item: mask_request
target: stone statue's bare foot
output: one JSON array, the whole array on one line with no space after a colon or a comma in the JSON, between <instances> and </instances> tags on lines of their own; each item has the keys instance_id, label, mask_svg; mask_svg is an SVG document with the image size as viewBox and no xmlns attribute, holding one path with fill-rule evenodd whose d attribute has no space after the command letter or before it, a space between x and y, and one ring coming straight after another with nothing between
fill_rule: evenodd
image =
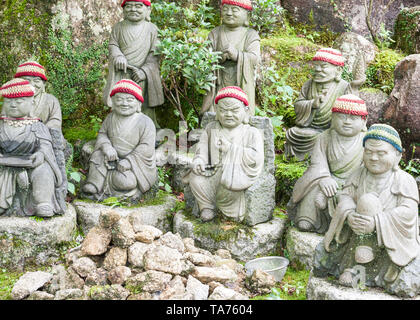
<instances>
[{"instance_id":1,"label":"stone statue's bare foot","mask_svg":"<svg viewBox=\"0 0 420 320\"><path fill-rule=\"evenodd\" d=\"M340 275L339 279L339 283L344 286L351 287L352 285L353 275L351 271L351 269L345 269L343 273Z\"/></svg>"},{"instance_id":2,"label":"stone statue's bare foot","mask_svg":"<svg viewBox=\"0 0 420 320\"><path fill-rule=\"evenodd\" d=\"M96 194L98 191L94 185L90 183L86 183L83 187L84 188L82 188L85 193L92 194Z\"/></svg>"},{"instance_id":3,"label":"stone statue's bare foot","mask_svg":"<svg viewBox=\"0 0 420 320\"><path fill-rule=\"evenodd\" d=\"M315 228L314 227L310 222L303 220L302 220L298 222L297 226L299 230L304 231L311 231Z\"/></svg>"},{"instance_id":4,"label":"stone statue's bare foot","mask_svg":"<svg viewBox=\"0 0 420 320\"><path fill-rule=\"evenodd\" d=\"M46 204L44 205L38 205L36 209L36 215L40 217L52 217L54 214L53 209L50 205Z\"/></svg>"},{"instance_id":5,"label":"stone statue's bare foot","mask_svg":"<svg viewBox=\"0 0 420 320\"><path fill-rule=\"evenodd\" d=\"M385 281L390 283L394 282L397 278L399 274L400 270L399 269L395 264L391 263L387 270L387 271L384 276L384 279Z\"/></svg>"},{"instance_id":6,"label":"stone statue's bare foot","mask_svg":"<svg viewBox=\"0 0 420 320\"><path fill-rule=\"evenodd\" d=\"M203 209L201 212L201 217L202 221L206 222L212 220L215 216L216 215L214 211L209 209Z\"/></svg>"}]
</instances>

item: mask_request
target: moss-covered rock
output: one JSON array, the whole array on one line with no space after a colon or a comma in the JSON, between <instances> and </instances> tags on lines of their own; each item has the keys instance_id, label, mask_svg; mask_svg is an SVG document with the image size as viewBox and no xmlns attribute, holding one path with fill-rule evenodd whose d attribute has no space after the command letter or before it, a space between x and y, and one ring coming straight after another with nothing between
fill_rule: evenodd
<instances>
[{"instance_id":1,"label":"moss-covered rock","mask_svg":"<svg viewBox=\"0 0 420 320\"><path fill-rule=\"evenodd\" d=\"M401 10L397 18L394 28L394 36L396 43L396 47L408 54L420 53L420 6L409 8L405 8Z\"/></svg>"}]
</instances>

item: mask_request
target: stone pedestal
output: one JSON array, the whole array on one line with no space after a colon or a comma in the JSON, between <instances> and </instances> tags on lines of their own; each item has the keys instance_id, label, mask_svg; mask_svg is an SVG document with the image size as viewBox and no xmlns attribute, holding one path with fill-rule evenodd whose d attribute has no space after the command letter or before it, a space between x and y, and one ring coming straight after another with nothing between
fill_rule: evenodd
<instances>
[{"instance_id":1,"label":"stone pedestal","mask_svg":"<svg viewBox=\"0 0 420 320\"><path fill-rule=\"evenodd\" d=\"M286 236L286 247L289 254L289 260L301 263L308 269L312 269L315 250L317 245L322 241L323 237L322 235L316 233L306 232L302 232L297 229L291 226L287 231Z\"/></svg>"},{"instance_id":2,"label":"stone pedestal","mask_svg":"<svg viewBox=\"0 0 420 320\"><path fill-rule=\"evenodd\" d=\"M51 218L11 217L0 217L0 267L12 270L21 270L28 265L40 265L53 263L59 259L61 254L60 249L67 243L75 240L75 234L77 226L76 211L72 205L67 204L67 210L63 215L55 216Z\"/></svg>"},{"instance_id":3,"label":"stone pedestal","mask_svg":"<svg viewBox=\"0 0 420 320\"><path fill-rule=\"evenodd\" d=\"M196 219L190 217L183 213L183 211L179 211L174 217L173 232L178 233L184 238L191 238L195 240L196 246L213 252L219 249L226 249L230 251L233 258L242 261L247 261L260 256L274 254L281 240L286 224L286 219L274 218L268 222L258 224L252 227L244 227L234 231L229 229L229 224L226 224L223 232L233 234L227 239L221 240L216 238L214 234L201 232L202 229L209 225L209 223L203 223Z\"/></svg>"},{"instance_id":4,"label":"stone pedestal","mask_svg":"<svg viewBox=\"0 0 420 320\"><path fill-rule=\"evenodd\" d=\"M368 288L368 290L363 290L346 287L337 284L337 280L329 280L315 277L311 274L308 281L307 286L306 292L308 300L402 300L398 297L387 293L385 291L377 288ZM420 297L416 298L407 300L420 300Z\"/></svg>"},{"instance_id":5,"label":"stone pedestal","mask_svg":"<svg viewBox=\"0 0 420 320\"><path fill-rule=\"evenodd\" d=\"M114 207L113 210L117 212L122 217L126 217L130 216L130 219L135 219L141 224L154 226L164 232L171 231L171 227L170 210L175 207L176 199L175 197L168 195L158 204L153 204L147 205L147 201L139 207L129 208ZM99 215L104 210L110 210L112 207L101 204L79 200L74 202L74 204L77 214L77 220L85 235L90 229L99 224Z\"/></svg>"}]
</instances>

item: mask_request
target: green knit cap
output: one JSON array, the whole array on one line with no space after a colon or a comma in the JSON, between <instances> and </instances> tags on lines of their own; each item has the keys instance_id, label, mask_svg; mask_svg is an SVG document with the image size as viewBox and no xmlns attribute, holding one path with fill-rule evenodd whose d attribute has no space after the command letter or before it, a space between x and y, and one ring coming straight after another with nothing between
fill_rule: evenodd
<instances>
[{"instance_id":1,"label":"green knit cap","mask_svg":"<svg viewBox=\"0 0 420 320\"><path fill-rule=\"evenodd\" d=\"M364 139L363 140L363 148L365 145L365 141L369 139L373 139L385 141L389 143L396 149L400 152L402 152L403 151L400 137L397 131L391 126L384 124L373 124L369 129L365 135Z\"/></svg>"}]
</instances>

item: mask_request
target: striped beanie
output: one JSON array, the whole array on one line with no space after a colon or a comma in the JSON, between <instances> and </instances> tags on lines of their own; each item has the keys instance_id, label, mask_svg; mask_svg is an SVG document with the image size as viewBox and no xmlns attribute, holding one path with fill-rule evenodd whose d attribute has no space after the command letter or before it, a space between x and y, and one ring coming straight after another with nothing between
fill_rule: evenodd
<instances>
[{"instance_id":1,"label":"striped beanie","mask_svg":"<svg viewBox=\"0 0 420 320\"><path fill-rule=\"evenodd\" d=\"M0 95L4 97L9 99L25 97L30 97L34 96L35 92L35 90L28 80L17 78L16 78L9 81L3 85L0 89Z\"/></svg>"},{"instance_id":2,"label":"striped beanie","mask_svg":"<svg viewBox=\"0 0 420 320\"><path fill-rule=\"evenodd\" d=\"M133 95L135 98L143 103L144 99L142 93L142 88L137 84L131 80L127 79L125 79L118 81L112 88L112 90L110 94L110 97L114 96L115 94L120 92L123 93L127 93Z\"/></svg>"},{"instance_id":3,"label":"striped beanie","mask_svg":"<svg viewBox=\"0 0 420 320\"><path fill-rule=\"evenodd\" d=\"M249 105L247 96L245 92L240 88L235 86L228 86L230 87L225 87L221 89L220 89L215 98L215 104L217 104L220 99L226 98L231 97L229 98L234 98L242 102L247 106Z\"/></svg>"},{"instance_id":4,"label":"striped beanie","mask_svg":"<svg viewBox=\"0 0 420 320\"><path fill-rule=\"evenodd\" d=\"M222 6L226 4L229 5L233 5L241 7L249 11L252 11L253 9L251 0L222 0L221 6L222 4Z\"/></svg>"},{"instance_id":5,"label":"striped beanie","mask_svg":"<svg viewBox=\"0 0 420 320\"><path fill-rule=\"evenodd\" d=\"M145 0L124 0L121 5L121 7L125 7L123 6L127 3L126 2L132 1L133 2L141 2L145 4L147 6L151 6L151 1Z\"/></svg>"},{"instance_id":6,"label":"striped beanie","mask_svg":"<svg viewBox=\"0 0 420 320\"><path fill-rule=\"evenodd\" d=\"M47 78L45 72L45 68L41 65L38 63L34 61L28 61L18 66L16 73L14 77L17 78L24 76L28 76L39 77L46 81L47 81Z\"/></svg>"},{"instance_id":7,"label":"striped beanie","mask_svg":"<svg viewBox=\"0 0 420 320\"><path fill-rule=\"evenodd\" d=\"M329 48L321 48L323 49L318 50L312 60L315 61L322 61L330 63L334 65L340 66L344 66L345 59L340 51L335 49Z\"/></svg>"},{"instance_id":8,"label":"striped beanie","mask_svg":"<svg viewBox=\"0 0 420 320\"><path fill-rule=\"evenodd\" d=\"M365 141L369 139L373 139L385 141L389 143L396 149L400 152L403 152L401 140L397 131L392 127L388 125L384 124L373 124L369 129L365 135L364 139L363 140L363 148L365 145Z\"/></svg>"},{"instance_id":9,"label":"striped beanie","mask_svg":"<svg viewBox=\"0 0 420 320\"><path fill-rule=\"evenodd\" d=\"M346 94L348 95L339 96L341 97L337 98L332 108L332 112L342 113L361 116L365 119L368 114L368 113L365 102L363 100L356 96L352 94Z\"/></svg>"}]
</instances>

